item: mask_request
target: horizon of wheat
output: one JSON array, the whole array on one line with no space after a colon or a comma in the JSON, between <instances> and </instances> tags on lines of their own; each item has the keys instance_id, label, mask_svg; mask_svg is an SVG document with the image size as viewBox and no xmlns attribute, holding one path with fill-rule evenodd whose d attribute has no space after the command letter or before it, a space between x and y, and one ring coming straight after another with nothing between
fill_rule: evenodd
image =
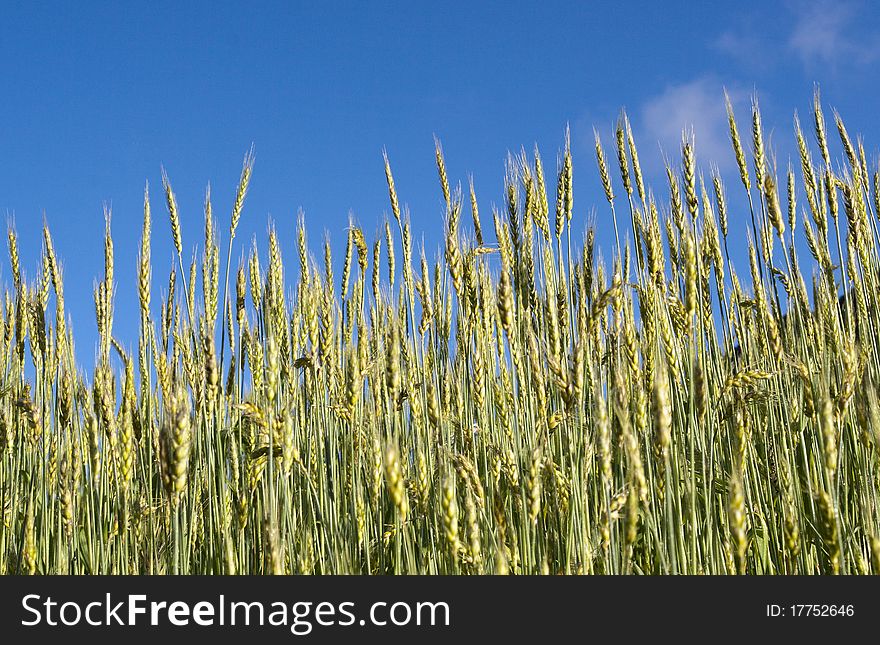
<instances>
[{"instance_id":1,"label":"horizon of wheat","mask_svg":"<svg viewBox=\"0 0 880 645\"><path fill-rule=\"evenodd\" d=\"M836 112L834 122L844 155L833 161L818 93L813 118L818 160L795 118L800 168L778 175L754 101L749 141L743 142L728 99L730 137L749 217L736 218L718 169L705 178L696 164L693 138L683 136L680 165L667 162L664 196L645 184L629 119L621 115L611 156L595 133L596 162L615 239L610 267L599 259L592 227L572 244L573 160L567 135L556 177L547 177L539 151L509 157L503 206L485 224L472 179L467 196L450 182L439 140L434 151L445 209L442 255L433 265L414 243L408 212L400 206L388 154L383 156L392 214L372 244L353 222L348 230L340 279L334 275L333 249L327 240L319 262L311 254L302 218L297 225L298 276L291 282L275 228L268 230L268 264L263 267L255 243L238 267L232 263L234 241L253 170L253 149L245 158L230 220L225 263L221 262L221 231L206 194L203 253L185 265L181 214L168 175L161 178L177 260L160 283L166 296L155 304L151 198L145 191L143 233L137 260L138 345L131 354L114 338L114 247L107 213L104 274L93 290L100 351L88 374L76 363L60 268L47 225L37 279L24 280L15 228L7 233L13 280L0 309L0 574L485 573L806 574L880 573L880 299L880 173L870 174L861 138L853 141ZM728 231L730 221L749 221L749 276L738 276L730 262ZM811 256L797 254L801 232ZM634 240L620 243L624 224ZM470 207L470 230L461 220Z\"/></svg>"}]
</instances>

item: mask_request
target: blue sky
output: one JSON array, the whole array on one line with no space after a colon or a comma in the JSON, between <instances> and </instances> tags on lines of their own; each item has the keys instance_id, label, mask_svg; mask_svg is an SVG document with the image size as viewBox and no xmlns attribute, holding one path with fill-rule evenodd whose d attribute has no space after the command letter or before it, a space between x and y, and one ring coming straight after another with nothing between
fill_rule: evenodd
<instances>
[{"instance_id":1,"label":"blue sky","mask_svg":"<svg viewBox=\"0 0 880 645\"><path fill-rule=\"evenodd\" d=\"M644 165L652 175L661 169L661 150L676 153L682 127L694 127L698 162L719 164L733 193L738 190L722 103L722 87L730 92L745 131L751 94L757 92L781 169L792 151L792 113L808 116L814 84L819 82L827 111L836 106L853 134L863 133L869 158L875 161L880 132L876 117L880 95L880 9L868 2L805 2L773 3L568 3L222 3L3 3L0 13L0 153L0 212L15 220L28 276L36 275L44 212L64 266L67 302L82 356L89 361L94 351L93 280L102 274L102 204L112 205L117 270L116 335L129 347L135 339L135 260L141 223L143 186L148 180L153 191L155 302L171 260L171 242L160 187L160 166L166 167L181 205L185 246L201 245L203 190L211 182L215 213L225 230L244 153L255 144L256 166L237 243L243 249L255 233L263 240L269 217L276 222L286 254L293 259L296 212L303 208L314 253L325 230L341 252L350 210L370 235L389 210L380 152L388 149L401 201L409 205L416 235L433 249L440 239L443 211L433 158L433 135L443 142L451 181L464 183L472 172L484 214L503 199L502 184L506 152L539 146L551 172L567 123L571 127L574 156L576 227L583 227L594 206L601 246L610 250L610 232L591 146L594 125L610 144L613 124L622 107L630 114ZM734 238L745 230L744 218L734 213ZM0 264L0 282L11 283L6 257Z\"/></svg>"}]
</instances>

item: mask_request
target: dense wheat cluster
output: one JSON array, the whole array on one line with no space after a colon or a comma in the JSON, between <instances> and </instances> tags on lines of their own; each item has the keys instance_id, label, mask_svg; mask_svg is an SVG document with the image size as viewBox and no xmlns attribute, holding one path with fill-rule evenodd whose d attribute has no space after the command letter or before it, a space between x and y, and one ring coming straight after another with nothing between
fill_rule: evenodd
<instances>
[{"instance_id":1,"label":"dense wheat cluster","mask_svg":"<svg viewBox=\"0 0 880 645\"><path fill-rule=\"evenodd\" d=\"M880 177L837 116L827 124L817 96L809 135L794 121L800 158L780 169L765 142L758 105L743 138L728 103L730 136L740 175L726 188L717 171L700 172L692 138L683 138L680 160L667 162L667 184L652 192L645 184L629 122L623 115L608 150L596 135L595 152L606 201L598 210L597 223L615 232L608 265L594 246L594 231L576 228L571 151L567 143L551 176L537 152L510 157L502 213L482 211L472 182L466 193L450 183L439 143L436 160L445 206L445 241L440 254L413 248L413 233L385 158L391 215L373 243L353 223L341 248L342 273L327 241L318 260L311 255L303 224L268 231L267 256L250 249L240 266L230 266L253 165L246 157L228 228L219 224L207 195L199 257L186 265L181 214L169 179L163 175L163 198L178 261L160 276L150 257L156 214L145 194L142 242L138 257L139 341L131 351L114 338L114 251L108 216L104 271L93 293L99 340L96 365L85 373L76 363L60 268L47 227L36 281L25 281L14 228L7 236L13 277L5 295L0 332L3 395L0 399L0 573L468 573L880 573L880 352L880 262L878 228ZM748 228L748 270L735 271L727 246L729 222ZM299 251L298 267L283 267L281 245L287 238ZM727 191L743 189L743 198L727 201Z\"/></svg>"}]
</instances>

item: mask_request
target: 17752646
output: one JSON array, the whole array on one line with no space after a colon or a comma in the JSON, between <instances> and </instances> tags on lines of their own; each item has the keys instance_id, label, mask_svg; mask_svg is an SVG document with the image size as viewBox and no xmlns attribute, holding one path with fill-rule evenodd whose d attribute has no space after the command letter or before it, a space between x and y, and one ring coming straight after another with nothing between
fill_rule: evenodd
<instances>
[{"instance_id":1,"label":"17752646","mask_svg":"<svg viewBox=\"0 0 880 645\"><path fill-rule=\"evenodd\" d=\"M855 614L855 607L851 604L791 604L787 605L771 604L766 604L766 615L769 617L853 617Z\"/></svg>"}]
</instances>

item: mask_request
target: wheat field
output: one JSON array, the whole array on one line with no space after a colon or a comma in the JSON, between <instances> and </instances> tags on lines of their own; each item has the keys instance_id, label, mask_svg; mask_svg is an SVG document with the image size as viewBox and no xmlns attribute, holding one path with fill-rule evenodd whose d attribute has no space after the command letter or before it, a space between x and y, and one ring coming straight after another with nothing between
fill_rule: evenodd
<instances>
[{"instance_id":1,"label":"wheat field","mask_svg":"<svg viewBox=\"0 0 880 645\"><path fill-rule=\"evenodd\" d=\"M693 138L683 136L679 159L666 162L666 185L646 187L629 120L622 114L612 143L595 139L595 162L606 200L597 206L596 225L614 232L607 265L573 199L573 157L567 140L552 176L537 151L509 157L501 210L482 211L473 185L451 185L439 142L435 154L445 211L442 249L415 249L408 211L401 208L387 155L384 160L392 215L372 242L356 224L313 257L303 223L269 230L262 251L235 238L253 168L253 154L246 157L228 225L205 202L203 239L187 244L171 180L163 174L161 219L145 192L142 239L137 261L140 320L124 320L138 346L128 350L114 336L114 246L107 217L105 269L93 292L99 340L94 367L77 364L60 267L47 226L34 282L25 281L14 226L7 233L13 284L5 286L0 329L0 572L7 574L880 574L880 298L880 177L837 115L826 121L818 94L806 133L794 118L799 157L779 169L765 139L757 102L742 136L728 100L730 139L738 170L725 184L718 172L698 169ZM736 272L727 245L730 220L746 227L748 267ZM158 268L151 259L151 237L169 225L177 261ZM281 243L296 245L299 266L283 266Z\"/></svg>"}]
</instances>

